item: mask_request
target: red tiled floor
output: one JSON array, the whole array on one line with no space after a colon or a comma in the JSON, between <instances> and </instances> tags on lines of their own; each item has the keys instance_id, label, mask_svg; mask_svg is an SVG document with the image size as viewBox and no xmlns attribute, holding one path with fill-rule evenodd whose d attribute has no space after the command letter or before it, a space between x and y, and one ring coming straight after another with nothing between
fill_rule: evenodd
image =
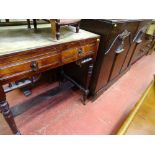
<instances>
[{"instance_id":1,"label":"red tiled floor","mask_svg":"<svg viewBox=\"0 0 155 155\"><path fill-rule=\"evenodd\" d=\"M45 101L43 103L33 107L27 111L20 115L15 118L17 125L22 133L23 134L114 134L117 130L129 112L141 96L148 85L153 78L153 74L155 73L155 52L151 55L144 57L131 67L131 69L104 93L94 102L89 101L85 107L80 101L81 96L79 91L75 91L71 90L65 92L55 97ZM7 98L11 106L21 102L30 98L25 98L23 94L18 90L7 94ZM45 84L38 87L33 90L33 95L30 97L35 96L43 91L48 90L56 84L51 85ZM0 122L3 122L0 127L0 133L7 134L11 134L7 126L4 122L0 120Z\"/></svg>"}]
</instances>

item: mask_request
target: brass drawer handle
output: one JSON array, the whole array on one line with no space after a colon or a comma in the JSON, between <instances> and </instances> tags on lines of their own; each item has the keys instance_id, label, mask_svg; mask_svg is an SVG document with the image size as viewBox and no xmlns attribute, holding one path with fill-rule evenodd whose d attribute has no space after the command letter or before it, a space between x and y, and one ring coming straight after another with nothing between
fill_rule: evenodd
<instances>
[{"instance_id":1,"label":"brass drawer handle","mask_svg":"<svg viewBox=\"0 0 155 155\"><path fill-rule=\"evenodd\" d=\"M33 61L32 61L30 66L32 69L32 71L37 72L39 70L38 63L39 62Z\"/></svg>"}]
</instances>

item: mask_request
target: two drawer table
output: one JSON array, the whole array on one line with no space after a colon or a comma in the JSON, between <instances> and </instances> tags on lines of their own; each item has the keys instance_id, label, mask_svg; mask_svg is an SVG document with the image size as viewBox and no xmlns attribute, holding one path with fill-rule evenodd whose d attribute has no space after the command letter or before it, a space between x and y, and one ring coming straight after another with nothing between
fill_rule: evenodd
<instances>
[{"instance_id":1,"label":"two drawer table","mask_svg":"<svg viewBox=\"0 0 155 155\"><path fill-rule=\"evenodd\" d=\"M26 29L26 26L20 26L0 27L0 110L11 129L14 134L21 134L17 127L12 113L9 107L9 103L7 101L6 97L6 93L15 89L19 88L24 85L24 84L20 85L13 85L12 87L5 89L4 85L15 82L15 81L24 79L29 78L51 69L66 65L67 64L75 62L78 65L80 62L82 64L89 61L89 69L86 88L78 85L75 81L65 74L64 75L65 77L76 85L77 84L84 92L84 99L85 101L89 92L89 85L94 62L96 58L99 43L100 39L99 35L82 30L78 33L74 32L75 27L66 27L64 26L61 30L61 37L59 41L58 41L51 37L51 30L49 24L42 24L38 26L38 30L36 34L34 31ZM26 84L31 81L25 81Z\"/></svg>"}]
</instances>

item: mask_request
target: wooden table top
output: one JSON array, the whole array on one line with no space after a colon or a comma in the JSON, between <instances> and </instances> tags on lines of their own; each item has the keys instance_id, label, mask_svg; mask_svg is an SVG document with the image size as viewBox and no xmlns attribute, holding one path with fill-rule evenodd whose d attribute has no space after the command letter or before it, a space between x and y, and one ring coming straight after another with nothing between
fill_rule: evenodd
<instances>
[{"instance_id":1,"label":"wooden table top","mask_svg":"<svg viewBox=\"0 0 155 155\"><path fill-rule=\"evenodd\" d=\"M0 27L0 56L23 51L30 49L34 49L36 48L49 46L59 44L65 43L73 41L83 40L86 39L99 37L99 35L83 30L80 29L79 33L75 33L75 28L71 26L67 26L61 27L60 31L61 35L60 36L60 40L56 40L53 34L51 33L50 24L40 24L39 26L38 24L38 29L35 33L33 29L28 30L26 25L22 26L12 26Z\"/></svg>"}]
</instances>

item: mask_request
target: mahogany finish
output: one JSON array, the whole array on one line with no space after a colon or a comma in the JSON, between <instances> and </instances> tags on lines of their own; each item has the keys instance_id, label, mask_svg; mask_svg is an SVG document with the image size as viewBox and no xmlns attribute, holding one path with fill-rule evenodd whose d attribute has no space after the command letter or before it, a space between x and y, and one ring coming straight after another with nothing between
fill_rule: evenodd
<instances>
[{"instance_id":1,"label":"mahogany finish","mask_svg":"<svg viewBox=\"0 0 155 155\"><path fill-rule=\"evenodd\" d=\"M134 63L143 56L147 54L149 51L151 47L152 38L146 34L143 33L141 37L140 35L140 42L133 41L132 47L130 47L134 49L132 53L132 56L130 60L129 65L132 65ZM141 32L140 31L144 28L144 30L145 32L151 22L149 21L142 21L141 23L140 21L139 27L137 33L137 34ZM146 26L146 30L145 28Z\"/></svg>"},{"instance_id":2,"label":"mahogany finish","mask_svg":"<svg viewBox=\"0 0 155 155\"><path fill-rule=\"evenodd\" d=\"M31 77L35 75L37 75L48 70L62 66L69 63L79 61L81 60L81 62L87 58L92 58L93 61L96 57L96 54L98 49L99 41L100 40L98 35L96 35L96 37L68 42L39 48L35 48L18 52L16 53L5 54L0 56L0 107L0 111L3 115L9 125L11 129L14 134L19 134L19 131L16 125L8 104L6 100L6 96L4 92L3 85L12 82L22 79ZM87 88L88 88L91 74L92 66L92 64L90 64L88 77L87 84ZM88 94L87 93L83 96L85 100ZM86 93L87 91L88 89L86 89Z\"/></svg>"},{"instance_id":3,"label":"mahogany finish","mask_svg":"<svg viewBox=\"0 0 155 155\"><path fill-rule=\"evenodd\" d=\"M0 75L0 79L2 83L3 84L11 82L13 80L18 80L27 77L32 76L41 72L43 72L50 69L58 67L71 62L76 61L85 57L96 54L97 46L97 39L85 39L87 40L82 40L74 42L64 43L65 44L54 45L47 47L39 48L31 50L22 51L15 54L14 53L5 55L4 56L0 56L0 62L1 60L0 69L1 73ZM38 65L37 69L34 69L32 63L36 63ZM82 54L81 52L82 49Z\"/></svg>"},{"instance_id":4,"label":"mahogany finish","mask_svg":"<svg viewBox=\"0 0 155 155\"><path fill-rule=\"evenodd\" d=\"M150 46L147 44L151 41L149 40L145 41L145 35L138 35L138 37L141 37L142 41L141 43L137 43L133 42L134 38L137 37L136 35L138 31L139 30L143 27L149 24L151 22L148 20L101 20L97 19L93 20L86 19L81 21L81 28L101 35L101 37L98 54L97 55L97 59L95 63L93 73L93 77L90 90L92 95L95 97L99 95L118 79L120 77L129 69L131 64L135 61L136 61L141 57L148 52L148 48L144 49L143 46ZM139 48L146 51L140 52ZM135 49L139 52L134 53Z\"/></svg>"}]
</instances>

